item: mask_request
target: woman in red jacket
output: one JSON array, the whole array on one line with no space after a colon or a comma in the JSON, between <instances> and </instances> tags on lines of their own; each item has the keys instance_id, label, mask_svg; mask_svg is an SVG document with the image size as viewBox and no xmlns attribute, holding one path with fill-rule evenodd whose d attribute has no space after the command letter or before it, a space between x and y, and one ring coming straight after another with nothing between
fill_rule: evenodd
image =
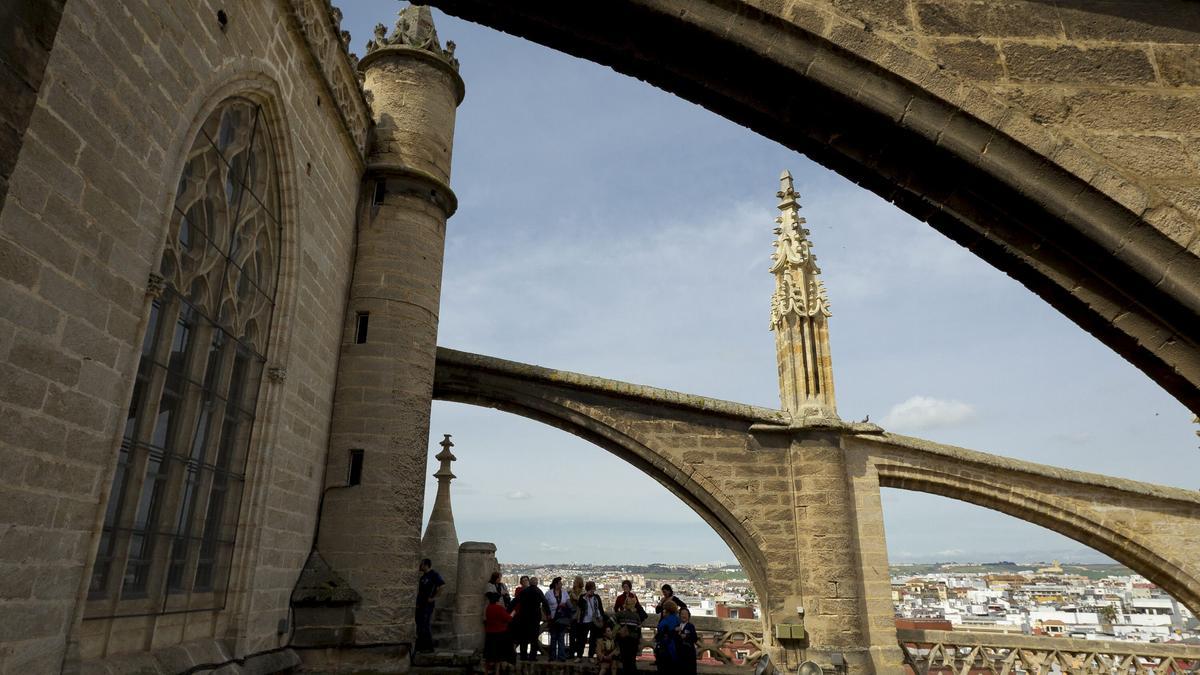
<instances>
[{"instance_id":1,"label":"woman in red jacket","mask_svg":"<svg viewBox=\"0 0 1200 675\"><path fill-rule=\"evenodd\" d=\"M508 626L512 618L511 614L506 610L501 602L501 596L497 593L491 592L486 594L489 602L486 608L484 621L485 625L485 642L484 649L485 673L500 675L501 663L513 662L513 653L511 641L508 632Z\"/></svg>"}]
</instances>

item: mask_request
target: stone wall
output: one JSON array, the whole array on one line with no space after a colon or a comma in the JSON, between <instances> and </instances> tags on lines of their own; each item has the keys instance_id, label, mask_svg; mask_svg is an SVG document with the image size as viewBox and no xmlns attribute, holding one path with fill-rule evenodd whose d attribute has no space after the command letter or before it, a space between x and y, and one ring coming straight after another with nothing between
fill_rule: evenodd
<instances>
[{"instance_id":1,"label":"stone wall","mask_svg":"<svg viewBox=\"0 0 1200 675\"><path fill-rule=\"evenodd\" d=\"M1196 151L1200 99L1195 62L1200 40L1200 9L1185 0L1074 1L1009 0L613 0L598 14L583 4L538 0L514 4L500 0L423 0L456 14L609 66L699 104L812 157L933 226L1022 283L1129 360L1195 410L1200 411L1200 339L1194 318L1200 311L1200 176Z\"/></svg>"},{"instance_id":2,"label":"stone wall","mask_svg":"<svg viewBox=\"0 0 1200 675\"><path fill-rule=\"evenodd\" d=\"M0 205L8 192L8 182L15 164L24 134L34 107L60 20L65 0L13 0L0 6L0 88L5 103L0 108Z\"/></svg>"},{"instance_id":3,"label":"stone wall","mask_svg":"<svg viewBox=\"0 0 1200 675\"><path fill-rule=\"evenodd\" d=\"M233 656L279 646L288 636L276 633L293 585L309 551L324 462L335 367L352 252L354 213L362 167L361 148L355 141L369 121L329 99L330 87L358 87L355 81L328 82L331 73L353 77L349 66L328 68L309 51L309 37L337 38L333 19L307 25L298 20L291 2L226 3L221 23L218 3L72 0L66 8L0 215L0 454L5 468L0 485L0 672L57 672L62 664L215 636L230 640ZM284 245L275 327L268 355L277 377L264 380L229 594L225 611L114 620L84 620L84 593L102 510L113 473L119 422L123 421L149 305L147 275L157 266L184 154L208 111L227 96L248 92L264 103L276 135L283 189Z\"/></svg>"}]
</instances>

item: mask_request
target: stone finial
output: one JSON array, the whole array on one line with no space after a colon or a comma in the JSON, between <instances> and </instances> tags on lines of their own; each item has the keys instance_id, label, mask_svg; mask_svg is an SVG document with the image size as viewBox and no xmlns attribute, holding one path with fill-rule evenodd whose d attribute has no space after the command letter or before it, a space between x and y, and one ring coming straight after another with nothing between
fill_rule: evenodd
<instances>
[{"instance_id":1,"label":"stone finial","mask_svg":"<svg viewBox=\"0 0 1200 675\"><path fill-rule=\"evenodd\" d=\"M432 475L440 480L450 480L456 478L451 469L450 464L457 459L450 450L454 445L449 434L444 434L444 439L439 444L443 449L435 457L440 463L439 470Z\"/></svg>"},{"instance_id":2,"label":"stone finial","mask_svg":"<svg viewBox=\"0 0 1200 675\"><path fill-rule=\"evenodd\" d=\"M435 457L440 463L439 469L432 475L438 480L436 496L421 543L422 555L432 560L447 582L442 594L448 597L454 594L459 544L452 511L451 482L455 477L451 469L451 463L457 460L451 449L454 445L450 434L445 434L443 440L438 444L443 448Z\"/></svg>"},{"instance_id":3,"label":"stone finial","mask_svg":"<svg viewBox=\"0 0 1200 675\"><path fill-rule=\"evenodd\" d=\"M454 55L455 43L448 41L444 50L438 37L430 8L424 6L410 5L400 11L393 30L390 35L385 24L377 24L374 31L374 38L368 41L366 48L368 54L387 46L402 46L427 51L441 57L457 70L459 63Z\"/></svg>"},{"instance_id":4,"label":"stone finial","mask_svg":"<svg viewBox=\"0 0 1200 675\"><path fill-rule=\"evenodd\" d=\"M809 238L810 231L804 228L805 219L799 216L799 201L790 172L784 170L780 177L780 188L777 194L780 214L776 219L774 251L770 270L777 280L770 305L770 329L775 332L779 370L781 399L784 409L799 417L836 417L827 319L831 316L830 305Z\"/></svg>"},{"instance_id":5,"label":"stone finial","mask_svg":"<svg viewBox=\"0 0 1200 675\"><path fill-rule=\"evenodd\" d=\"M820 314L826 317L831 316L831 308L823 282L819 278L820 271L815 262L811 241L807 237L812 233L803 227L807 220L799 216L799 196L795 191L791 174L785 170L780 177L780 189L777 193L781 215L777 217L774 232L777 236L774 246L771 271L776 277L776 289L771 302L771 330L777 329L788 314L810 317Z\"/></svg>"}]
</instances>

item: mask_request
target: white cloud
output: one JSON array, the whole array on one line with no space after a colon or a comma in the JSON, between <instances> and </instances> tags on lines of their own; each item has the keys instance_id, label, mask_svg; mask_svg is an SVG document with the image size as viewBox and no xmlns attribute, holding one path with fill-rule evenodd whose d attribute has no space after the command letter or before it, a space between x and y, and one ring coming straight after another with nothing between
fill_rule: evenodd
<instances>
[{"instance_id":1,"label":"white cloud","mask_svg":"<svg viewBox=\"0 0 1200 675\"><path fill-rule=\"evenodd\" d=\"M520 490L509 492L506 496L507 499L514 500L526 500L531 498L530 494L524 491Z\"/></svg>"},{"instance_id":2,"label":"white cloud","mask_svg":"<svg viewBox=\"0 0 1200 675\"><path fill-rule=\"evenodd\" d=\"M901 430L918 430L952 426L971 420L977 415L974 406L955 400L946 400L917 395L893 406L882 421L883 427Z\"/></svg>"},{"instance_id":3,"label":"white cloud","mask_svg":"<svg viewBox=\"0 0 1200 675\"><path fill-rule=\"evenodd\" d=\"M558 546L550 544L546 542L541 542L539 545L539 550L545 552L565 552L570 550L568 547Z\"/></svg>"}]
</instances>

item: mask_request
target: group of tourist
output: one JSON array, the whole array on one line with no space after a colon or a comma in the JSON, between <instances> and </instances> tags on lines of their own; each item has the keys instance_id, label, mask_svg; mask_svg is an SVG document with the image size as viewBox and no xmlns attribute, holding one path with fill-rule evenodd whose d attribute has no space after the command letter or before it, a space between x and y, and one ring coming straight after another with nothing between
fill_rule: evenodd
<instances>
[{"instance_id":1,"label":"group of tourist","mask_svg":"<svg viewBox=\"0 0 1200 675\"><path fill-rule=\"evenodd\" d=\"M515 663L518 653L522 661L534 661L541 650L540 635L546 629L551 634L547 653L550 661L582 660L586 657L597 661L600 675L615 675L619 664L621 675L635 675L636 660L642 650L641 629L649 615L627 579L621 583L622 591L613 604L611 616L606 610L593 582L577 576L571 588L564 590L562 577L555 577L544 592L537 577L521 576L519 589L510 594L498 571L492 574L484 593L487 600L484 618L485 637L484 658L487 672L499 674L503 663ZM698 637L685 602L675 595L669 583L661 587L661 598L654 610L658 617L654 643L654 657L658 671L666 675L695 675ZM435 600L445 583L428 558L421 561L416 602L416 652L432 651L434 647L431 627Z\"/></svg>"},{"instance_id":2,"label":"group of tourist","mask_svg":"<svg viewBox=\"0 0 1200 675\"><path fill-rule=\"evenodd\" d=\"M562 577L555 577L546 590L542 590L536 577L521 576L519 588L511 594L501 580L501 572L494 572L486 588L485 637L484 659L487 671L499 674L502 663L515 663L518 654L522 661L534 661L542 648L539 638L544 629L550 632L550 644L546 650L550 661L582 660L585 656L596 661L601 675L616 675L616 666L620 666L621 675L633 675L636 671L636 660L641 651L641 628L648 615L628 580L622 582L622 593L616 598L610 616L593 582L576 576L570 589L564 589ZM698 637L685 603L674 594L670 584L663 584L661 599L654 609L659 618L654 643L655 662L659 672L674 675L695 675Z\"/></svg>"}]
</instances>

